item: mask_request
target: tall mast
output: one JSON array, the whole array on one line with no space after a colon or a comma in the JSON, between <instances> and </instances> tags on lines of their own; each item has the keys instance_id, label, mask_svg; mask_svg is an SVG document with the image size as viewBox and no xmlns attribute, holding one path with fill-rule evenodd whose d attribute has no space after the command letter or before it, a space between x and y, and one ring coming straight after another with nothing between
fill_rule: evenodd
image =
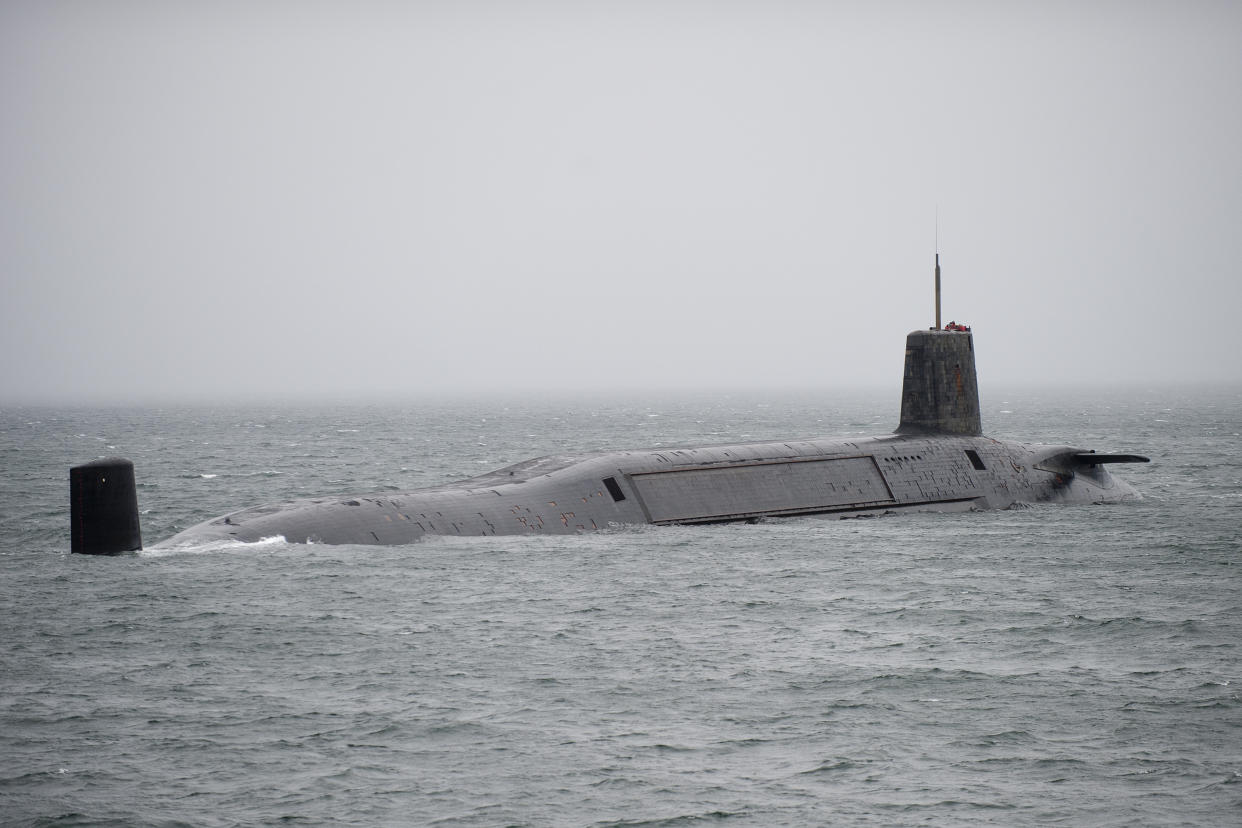
<instances>
[{"instance_id":1,"label":"tall mast","mask_svg":"<svg viewBox=\"0 0 1242 828\"><path fill-rule=\"evenodd\" d=\"M939 262L939 255L936 251L935 258L935 329L940 330L942 326L941 313L941 274Z\"/></svg>"}]
</instances>

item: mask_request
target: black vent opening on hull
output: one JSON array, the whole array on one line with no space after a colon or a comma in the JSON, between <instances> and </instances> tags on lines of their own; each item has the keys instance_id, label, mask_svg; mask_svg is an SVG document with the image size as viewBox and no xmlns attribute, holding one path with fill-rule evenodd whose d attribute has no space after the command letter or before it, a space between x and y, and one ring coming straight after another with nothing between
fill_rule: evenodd
<instances>
[{"instance_id":1,"label":"black vent opening on hull","mask_svg":"<svg viewBox=\"0 0 1242 828\"><path fill-rule=\"evenodd\" d=\"M975 470L986 470L986 467L978 453L972 449L967 449L965 452Z\"/></svg>"},{"instance_id":2,"label":"black vent opening on hull","mask_svg":"<svg viewBox=\"0 0 1242 828\"><path fill-rule=\"evenodd\" d=\"M620 502L626 499L614 477L606 477L602 482L614 501Z\"/></svg>"}]
</instances>

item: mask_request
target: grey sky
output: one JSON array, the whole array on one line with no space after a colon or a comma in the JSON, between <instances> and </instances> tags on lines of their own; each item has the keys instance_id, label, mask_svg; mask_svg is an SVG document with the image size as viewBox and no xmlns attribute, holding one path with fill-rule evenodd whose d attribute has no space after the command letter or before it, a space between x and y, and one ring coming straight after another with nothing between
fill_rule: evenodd
<instances>
[{"instance_id":1,"label":"grey sky","mask_svg":"<svg viewBox=\"0 0 1242 828\"><path fill-rule=\"evenodd\" d=\"M899 384L904 333L931 324L931 269L938 208L946 316L975 326L981 382L1242 380L1242 3L555 3L242 3L8 2L0 6L0 402L250 396L406 396L462 389L820 387Z\"/></svg>"}]
</instances>

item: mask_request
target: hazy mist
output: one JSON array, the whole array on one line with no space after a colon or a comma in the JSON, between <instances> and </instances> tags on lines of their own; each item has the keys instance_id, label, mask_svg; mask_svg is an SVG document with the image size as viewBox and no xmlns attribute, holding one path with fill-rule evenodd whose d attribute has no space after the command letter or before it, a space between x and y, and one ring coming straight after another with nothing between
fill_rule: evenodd
<instances>
[{"instance_id":1,"label":"hazy mist","mask_svg":"<svg viewBox=\"0 0 1242 828\"><path fill-rule=\"evenodd\" d=\"M982 388L992 383L1242 381L1242 3L389 2L4 2L0 13L0 403L272 398L370 398L484 390L800 388L899 385L904 334L932 323L932 266L938 212L945 317L974 325Z\"/></svg>"}]
</instances>

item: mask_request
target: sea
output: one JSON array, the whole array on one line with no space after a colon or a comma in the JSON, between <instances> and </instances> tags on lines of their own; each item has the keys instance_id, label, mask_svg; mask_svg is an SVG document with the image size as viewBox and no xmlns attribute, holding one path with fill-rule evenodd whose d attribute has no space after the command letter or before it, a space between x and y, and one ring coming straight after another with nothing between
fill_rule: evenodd
<instances>
[{"instance_id":1,"label":"sea","mask_svg":"<svg viewBox=\"0 0 1242 828\"><path fill-rule=\"evenodd\" d=\"M205 404L157 407L11 407L0 410L0 824L7 826L924 826L1242 826L1242 388L984 389L984 430L994 437L1148 455L1152 463L1113 469L1144 495L1139 502L841 520L802 518L714 526L622 527L573 536L430 538L402 547L295 545L276 540L162 550L156 542L200 521L252 504L320 494L387 493L450 482L541 454L891 432L900 400L893 391L466 396L380 404ZM146 551L109 558L69 554L68 467L108 455L135 461Z\"/></svg>"}]
</instances>

